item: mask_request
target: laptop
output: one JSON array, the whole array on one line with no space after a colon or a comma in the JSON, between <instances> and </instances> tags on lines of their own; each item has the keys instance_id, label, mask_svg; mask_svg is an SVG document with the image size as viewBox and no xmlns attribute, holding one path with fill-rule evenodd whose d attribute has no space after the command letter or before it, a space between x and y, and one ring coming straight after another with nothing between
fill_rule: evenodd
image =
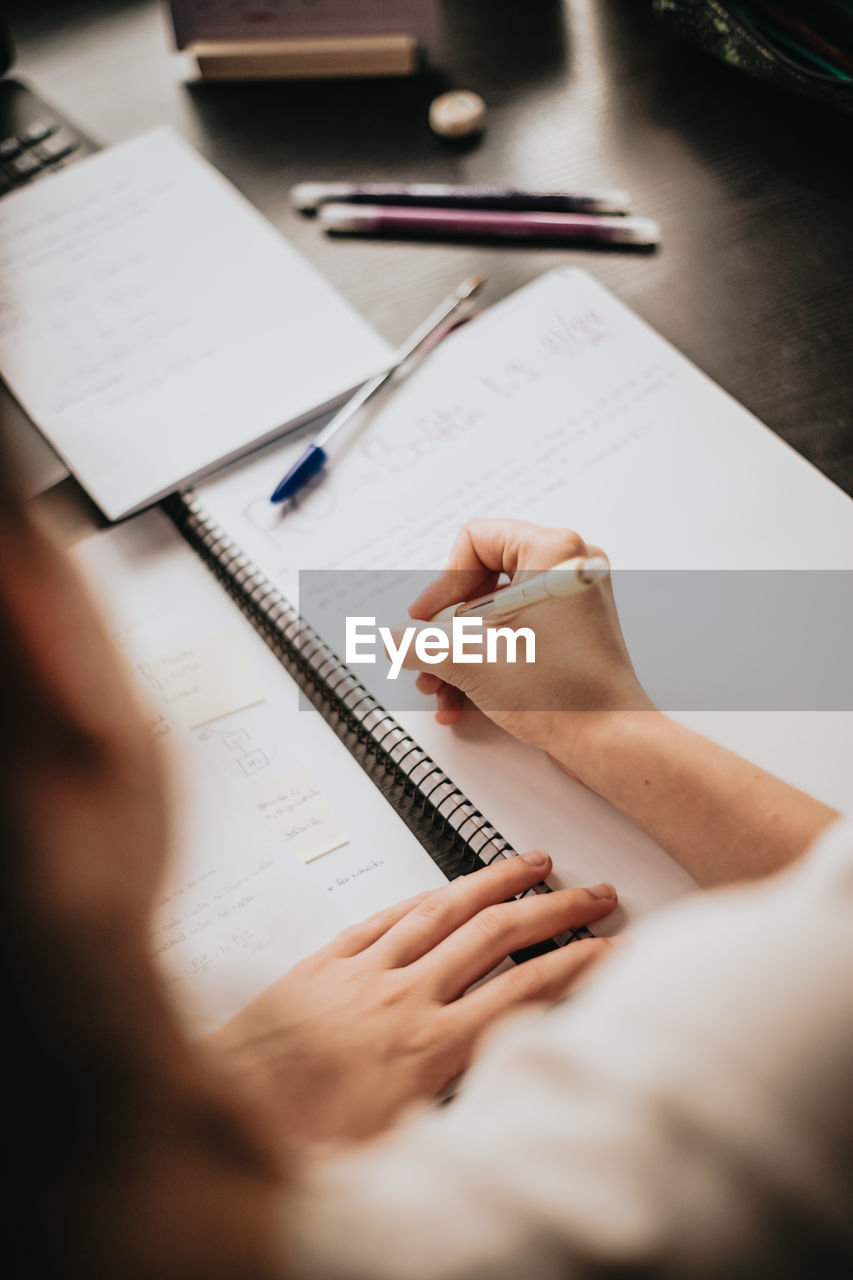
<instances>
[{"instance_id":1,"label":"laptop","mask_svg":"<svg viewBox=\"0 0 853 1280\"><path fill-rule=\"evenodd\" d=\"M80 158L98 149L92 141L33 93L28 86L6 75L14 61L14 47L7 27L0 23L0 197L19 187L44 178Z\"/></svg>"},{"instance_id":2,"label":"laptop","mask_svg":"<svg viewBox=\"0 0 853 1280\"><path fill-rule=\"evenodd\" d=\"M99 149L96 144L25 85L7 74L14 62L14 46L6 23L0 18L0 199L17 189L36 181L48 180L51 174ZM52 486L68 474L67 468L8 391L0 381L0 427L11 450L25 495L32 496Z\"/></svg>"}]
</instances>

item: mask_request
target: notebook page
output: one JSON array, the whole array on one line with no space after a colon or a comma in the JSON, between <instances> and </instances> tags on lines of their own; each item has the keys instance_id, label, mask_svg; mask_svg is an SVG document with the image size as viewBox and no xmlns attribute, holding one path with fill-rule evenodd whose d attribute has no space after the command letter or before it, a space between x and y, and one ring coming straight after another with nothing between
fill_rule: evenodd
<instances>
[{"instance_id":1,"label":"notebook page","mask_svg":"<svg viewBox=\"0 0 853 1280\"><path fill-rule=\"evenodd\" d=\"M248 809L226 761L199 747L181 727L156 718L154 730L168 748L173 779L182 798L176 841L179 856L172 858L156 894L149 936L150 948L186 1028L202 1035L222 1024L292 966L334 936L348 921L299 860L284 856L280 842L261 817Z\"/></svg>"},{"instance_id":2,"label":"notebook page","mask_svg":"<svg viewBox=\"0 0 853 1280\"><path fill-rule=\"evenodd\" d=\"M152 948L180 977L173 990L188 1009L200 1010L206 1025L222 1020L346 925L416 892L445 883L445 877L318 713L299 709L296 686L238 609L160 512L149 512L81 544L74 552L108 616L128 668L147 704L151 731L169 747L178 773L180 831L174 865L160 898ZM223 689L221 662L231 668L231 683Z\"/></svg>"},{"instance_id":3,"label":"notebook page","mask_svg":"<svg viewBox=\"0 0 853 1280\"><path fill-rule=\"evenodd\" d=\"M156 130L87 158L51 179L7 196L0 207L0 246L5 291L0 321L0 370L24 407L110 519L140 507L225 458L331 402L385 363L389 349L376 333L308 263L214 168L174 133Z\"/></svg>"},{"instance_id":4,"label":"notebook page","mask_svg":"<svg viewBox=\"0 0 853 1280\"><path fill-rule=\"evenodd\" d=\"M853 502L587 275L574 269L547 273L455 334L383 405L295 511L272 508L267 498L299 447L272 449L201 487L197 496L216 521L287 596L296 594L298 568L441 568L459 524L471 516L507 516L572 527L607 550L616 568L810 568L853 568ZM645 836L607 805L560 773L544 756L514 742L470 708L454 730L436 726L429 711L396 713L410 732L516 847L543 846L555 856L555 885L612 878L630 915L640 913L689 889L691 881ZM853 717L846 713L717 713L682 714L678 717L838 807L850 809Z\"/></svg>"}]
</instances>

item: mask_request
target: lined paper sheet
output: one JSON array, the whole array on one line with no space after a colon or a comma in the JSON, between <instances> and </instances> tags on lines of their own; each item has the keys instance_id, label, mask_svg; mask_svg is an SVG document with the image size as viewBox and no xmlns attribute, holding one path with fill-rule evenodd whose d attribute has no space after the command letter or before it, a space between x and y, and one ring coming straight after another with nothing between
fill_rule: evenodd
<instances>
[{"instance_id":1,"label":"lined paper sheet","mask_svg":"<svg viewBox=\"0 0 853 1280\"><path fill-rule=\"evenodd\" d=\"M181 482L335 400L385 363L390 348L277 231L212 166L169 130L157 130L87 158L51 179L5 197L0 206L0 254L5 289L0 311L0 369L14 393L106 515L115 519L174 489Z\"/></svg>"},{"instance_id":2,"label":"lined paper sheet","mask_svg":"<svg viewBox=\"0 0 853 1280\"><path fill-rule=\"evenodd\" d=\"M453 334L383 406L293 511L271 507L267 496L295 456L295 447L277 447L199 488L198 497L215 520L286 595L295 596L298 568L441 569L460 523L473 516L505 516L578 529L588 541L604 546L617 569L853 568L853 502L581 270L549 273ZM455 729L437 727L430 711L397 713L408 730L517 848L545 847L555 858L555 885L613 879L630 914L642 912L685 891L692 883L646 836L536 752L517 743L470 708ZM849 761L853 758L853 717L848 713L685 713L680 718L842 809L853 809Z\"/></svg>"}]
</instances>

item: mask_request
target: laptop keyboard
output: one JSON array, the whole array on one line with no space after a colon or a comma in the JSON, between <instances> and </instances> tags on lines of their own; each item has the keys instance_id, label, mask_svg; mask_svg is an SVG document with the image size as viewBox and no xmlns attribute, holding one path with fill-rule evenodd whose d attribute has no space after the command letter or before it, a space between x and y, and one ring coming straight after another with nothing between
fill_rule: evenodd
<instances>
[{"instance_id":1,"label":"laptop keyboard","mask_svg":"<svg viewBox=\"0 0 853 1280\"><path fill-rule=\"evenodd\" d=\"M60 116L51 106L41 100L24 84L10 77L1 77L0 82L0 197L61 169L67 164L90 154L98 149L94 143Z\"/></svg>"},{"instance_id":2,"label":"laptop keyboard","mask_svg":"<svg viewBox=\"0 0 853 1280\"><path fill-rule=\"evenodd\" d=\"M63 125L45 120L36 120L20 133L13 134L0 138L0 195L26 184L36 178L59 168L83 147L80 139Z\"/></svg>"}]
</instances>

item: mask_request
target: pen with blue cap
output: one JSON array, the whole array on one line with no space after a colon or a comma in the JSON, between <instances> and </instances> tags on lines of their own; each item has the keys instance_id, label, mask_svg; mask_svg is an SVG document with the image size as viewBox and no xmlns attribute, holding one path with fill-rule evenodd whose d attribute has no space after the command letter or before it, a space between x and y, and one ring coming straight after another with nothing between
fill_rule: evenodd
<instances>
[{"instance_id":1,"label":"pen with blue cap","mask_svg":"<svg viewBox=\"0 0 853 1280\"><path fill-rule=\"evenodd\" d=\"M327 446L346 424L384 388L395 379L410 372L427 353L432 350L469 309L486 282L484 277L470 276L424 321L394 354L390 366L364 383L344 406L339 410L278 484L270 499L275 504L293 498L329 461Z\"/></svg>"}]
</instances>

